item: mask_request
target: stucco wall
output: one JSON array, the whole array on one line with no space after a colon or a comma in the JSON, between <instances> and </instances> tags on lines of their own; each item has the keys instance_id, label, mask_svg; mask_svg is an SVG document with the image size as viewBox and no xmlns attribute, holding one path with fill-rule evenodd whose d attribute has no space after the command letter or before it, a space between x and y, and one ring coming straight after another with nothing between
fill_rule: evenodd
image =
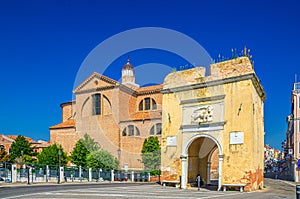
<instances>
[{"instance_id":1,"label":"stucco wall","mask_svg":"<svg viewBox=\"0 0 300 199\"><path fill-rule=\"evenodd\" d=\"M200 69L193 69L182 71L172 73L165 78L164 87L162 120L163 124L162 147L162 161L163 179L174 179L178 180L181 173L181 165L180 156L185 154L188 147L188 142L192 143L193 137L202 136L211 137L220 145L223 158L222 174L221 183L244 183L247 185L245 190L250 190L257 189L263 185L263 144L264 140L263 101L265 96L250 62L248 58L244 57L211 65L210 70L211 76L204 77L203 73L199 73ZM214 115L214 120L210 122L215 124L208 127L195 124L185 125L185 121L189 121L191 116L187 109L194 109L194 107L202 107L213 106L216 111L217 104L221 104L222 108L218 110L218 115ZM243 132L244 138L244 143L240 144L230 144L230 132ZM166 141L168 136L176 136L177 140L177 146L167 146ZM202 172L206 172L206 165L199 159ZM189 159L190 154L187 154Z\"/></svg>"}]
</instances>

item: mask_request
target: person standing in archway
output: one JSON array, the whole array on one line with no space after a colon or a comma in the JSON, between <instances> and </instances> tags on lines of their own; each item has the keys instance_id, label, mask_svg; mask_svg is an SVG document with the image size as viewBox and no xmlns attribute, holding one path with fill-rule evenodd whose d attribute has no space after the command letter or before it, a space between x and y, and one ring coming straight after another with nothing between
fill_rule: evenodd
<instances>
[{"instance_id":1,"label":"person standing in archway","mask_svg":"<svg viewBox=\"0 0 300 199\"><path fill-rule=\"evenodd\" d=\"M200 175L199 173L196 178L197 185L198 187L198 191L200 191L201 180Z\"/></svg>"}]
</instances>

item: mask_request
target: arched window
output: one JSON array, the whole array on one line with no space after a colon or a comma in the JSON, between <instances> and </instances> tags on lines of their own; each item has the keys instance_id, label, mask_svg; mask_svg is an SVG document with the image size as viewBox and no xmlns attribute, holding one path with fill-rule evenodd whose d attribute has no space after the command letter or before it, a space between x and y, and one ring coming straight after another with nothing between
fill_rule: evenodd
<instances>
[{"instance_id":1,"label":"arched window","mask_svg":"<svg viewBox=\"0 0 300 199\"><path fill-rule=\"evenodd\" d=\"M153 125L150 130L149 134L152 135L161 135L162 131L162 124L160 123L156 123L158 124Z\"/></svg>"},{"instance_id":2,"label":"arched window","mask_svg":"<svg viewBox=\"0 0 300 199\"><path fill-rule=\"evenodd\" d=\"M128 125L128 126L124 128L122 132L122 136L124 136L124 137L128 135L128 136L140 136L140 132L138 128L136 126L132 125ZM128 131L128 134L127 133Z\"/></svg>"},{"instance_id":3,"label":"arched window","mask_svg":"<svg viewBox=\"0 0 300 199\"><path fill-rule=\"evenodd\" d=\"M128 128L128 136L134 136L134 126L133 125L129 125Z\"/></svg>"},{"instance_id":4,"label":"arched window","mask_svg":"<svg viewBox=\"0 0 300 199\"><path fill-rule=\"evenodd\" d=\"M140 136L140 132L138 128L136 126L135 129L135 134L136 136Z\"/></svg>"},{"instance_id":5,"label":"arched window","mask_svg":"<svg viewBox=\"0 0 300 199\"><path fill-rule=\"evenodd\" d=\"M143 109L143 99L139 104L139 111L142 111Z\"/></svg>"},{"instance_id":6,"label":"arched window","mask_svg":"<svg viewBox=\"0 0 300 199\"><path fill-rule=\"evenodd\" d=\"M155 100L151 98L147 97L140 101L139 106L139 111L148 110L155 110L157 109L157 105Z\"/></svg>"},{"instance_id":7,"label":"arched window","mask_svg":"<svg viewBox=\"0 0 300 199\"><path fill-rule=\"evenodd\" d=\"M153 125L150 130L150 135L154 135L155 133L155 126Z\"/></svg>"},{"instance_id":8,"label":"arched window","mask_svg":"<svg viewBox=\"0 0 300 199\"><path fill-rule=\"evenodd\" d=\"M122 136L126 136L127 135L127 131L125 127L122 132Z\"/></svg>"},{"instance_id":9,"label":"arched window","mask_svg":"<svg viewBox=\"0 0 300 199\"><path fill-rule=\"evenodd\" d=\"M157 124L156 125L156 135L161 135L162 129L162 125L163 124L159 123Z\"/></svg>"},{"instance_id":10,"label":"arched window","mask_svg":"<svg viewBox=\"0 0 300 199\"><path fill-rule=\"evenodd\" d=\"M152 99L152 110L156 110L157 108L157 107L156 103L154 99Z\"/></svg>"},{"instance_id":11,"label":"arched window","mask_svg":"<svg viewBox=\"0 0 300 199\"><path fill-rule=\"evenodd\" d=\"M92 96L93 102L93 115L100 115L101 113L101 94L95 94Z\"/></svg>"}]
</instances>

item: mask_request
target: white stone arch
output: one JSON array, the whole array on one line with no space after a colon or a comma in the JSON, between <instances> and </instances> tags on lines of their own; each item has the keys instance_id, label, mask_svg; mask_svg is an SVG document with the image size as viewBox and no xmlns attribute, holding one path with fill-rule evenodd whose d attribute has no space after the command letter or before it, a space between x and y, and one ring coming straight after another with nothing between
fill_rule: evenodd
<instances>
[{"instance_id":1,"label":"white stone arch","mask_svg":"<svg viewBox=\"0 0 300 199\"><path fill-rule=\"evenodd\" d=\"M204 137L204 138L208 138L214 141L217 146L219 150L219 173L218 186L218 190L221 190L222 184L222 168L223 156L223 152L222 147L218 140L214 137L208 134L198 134L189 138L189 140L185 143L183 148L181 158L182 168L181 183L181 188L186 189L187 181L187 170L188 166L187 164L188 150L190 146L196 139ZM214 151L213 149L212 151ZM211 157L211 154L210 155Z\"/></svg>"},{"instance_id":2,"label":"white stone arch","mask_svg":"<svg viewBox=\"0 0 300 199\"><path fill-rule=\"evenodd\" d=\"M182 153L182 156L187 156L188 152L188 150L190 146L193 142L194 141L197 139L202 137L209 138L214 141L219 149L219 155L222 155L223 154L222 149L222 147L218 140L214 137L208 134L198 134L196 135L195 135L190 138L189 139L185 145L184 145Z\"/></svg>"}]
</instances>

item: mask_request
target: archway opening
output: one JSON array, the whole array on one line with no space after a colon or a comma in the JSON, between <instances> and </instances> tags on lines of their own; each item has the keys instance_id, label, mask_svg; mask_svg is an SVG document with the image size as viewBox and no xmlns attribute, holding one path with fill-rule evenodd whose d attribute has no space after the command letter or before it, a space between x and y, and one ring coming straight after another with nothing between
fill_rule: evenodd
<instances>
[{"instance_id":1,"label":"archway opening","mask_svg":"<svg viewBox=\"0 0 300 199\"><path fill-rule=\"evenodd\" d=\"M188 183L192 186L197 186L196 180L196 176L199 175L201 176L201 187L206 187L210 189L218 190L219 167L219 150L217 145L214 140L207 137L199 137L193 141L190 145L188 149Z\"/></svg>"}]
</instances>

